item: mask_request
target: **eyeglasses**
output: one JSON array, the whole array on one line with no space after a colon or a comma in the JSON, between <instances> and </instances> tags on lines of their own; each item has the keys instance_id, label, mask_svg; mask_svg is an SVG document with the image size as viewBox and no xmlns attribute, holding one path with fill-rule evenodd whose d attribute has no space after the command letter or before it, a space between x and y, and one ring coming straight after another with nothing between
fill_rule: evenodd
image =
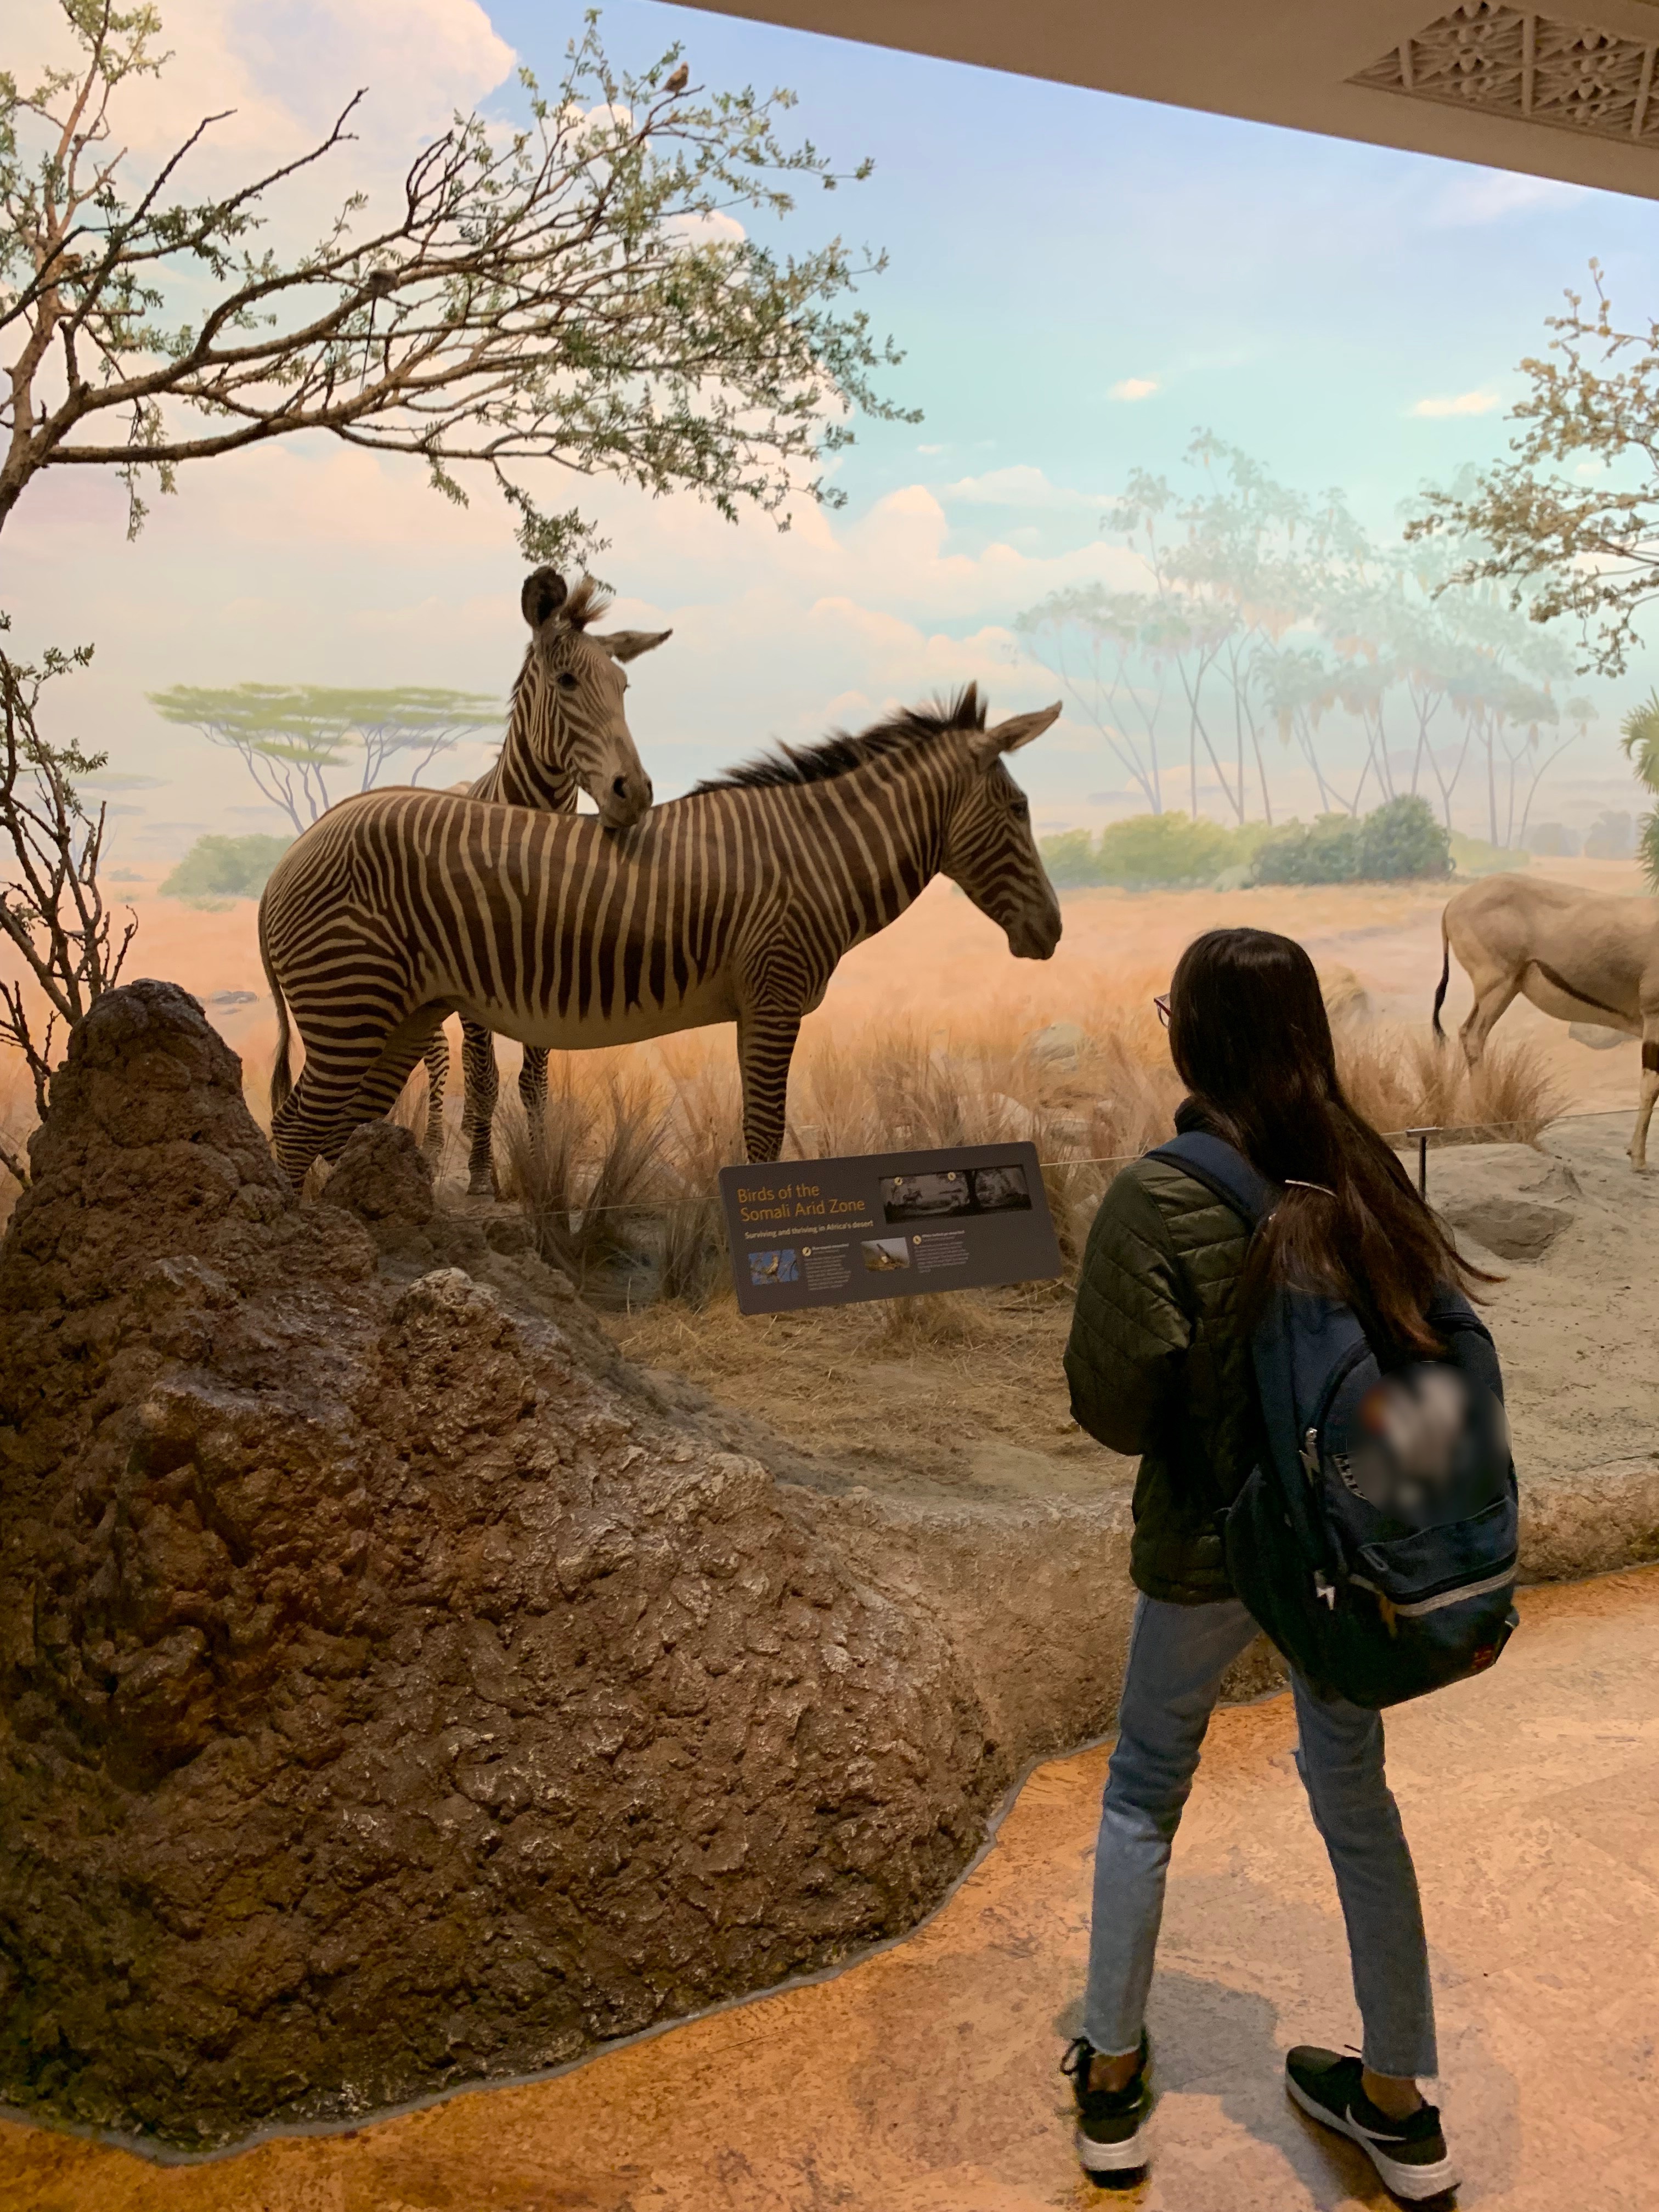
<instances>
[{"instance_id":1,"label":"eyeglasses","mask_svg":"<svg viewBox=\"0 0 1659 2212\"><path fill-rule=\"evenodd\" d=\"M1153 1000L1161 1024L1166 1030L1170 1025L1170 1001L1168 994L1156 994Z\"/></svg>"}]
</instances>

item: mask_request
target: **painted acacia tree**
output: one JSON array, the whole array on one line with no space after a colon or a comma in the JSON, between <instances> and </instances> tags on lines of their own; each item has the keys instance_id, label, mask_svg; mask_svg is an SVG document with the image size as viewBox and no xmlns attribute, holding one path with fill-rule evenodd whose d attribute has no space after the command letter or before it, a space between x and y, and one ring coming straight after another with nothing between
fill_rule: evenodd
<instances>
[{"instance_id":1,"label":"painted acacia tree","mask_svg":"<svg viewBox=\"0 0 1659 2212\"><path fill-rule=\"evenodd\" d=\"M192 729L241 759L261 796L283 810L298 836L345 790L368 791L390 771L414 785L425 769L467 737L501 725L500 704L484 695L421 687L385 690L247 684L219 689L179 685L148 697L163 720Z\"/></svg>"},{"instance_id":2,"label":"painted acacia tree","mask_svg":"<svg viewBox=\"0 0 1659 2212\"><path fill-rule=\"evenodd\" d=\"M799 253L773 252L744 226L790 213L799 188L831 189L844 179L810 143L792 147L779 133L793 96L693 88L678 46L641 75L612 69L590 14L552 93L521 71L522 121L507 130L471 113L415 155L390 213L377 218L349 173L356 94L313 147L218 198L187 198L191 159L225 116L207 116L152 173L140 174L123 149L120 117L130 87L165 68L157 9L105 0L60 0L68 59L27 86L0 70L0 531L48 471L105 471L125 488L129 536L142 528L149 495L175 490L180 469L307 431L418 462L443 496L464 503L480 481L504 498L526 559L578 563L601 548L589 520L556 489L570 477L612 477L654 494L690 490L729 518L755 508L784 523L795 497L835 501L819 464L848 439L852 412L897 417L872 379L897 357L847 296L883 263L834 239ZM342 171L338 216L310 246L284 254L258 235L302 173ZM96 864L98 841L82 838L74 750L52 750L67 822L56 860L67 896ZM82 981L93 997L110 980L91 942ZM27 922L49 937L74 915L52 908Z\"/></svg>"},{"instance_id":3,"label":"painted acacia tree","mask_svg":"<svg viewBox=\"0 0 1659 2212\"><path fill-rule=\"evenodd\" d=\"M1279 483L1253 458L1204 430L1187 447L1188 475L1175 481L1136 469L1102 520L1140 560L1147 586L1138 592L1091 583L1060 589L1014 619L1023 649L1053 672L1155 815L1184 780L1189 812L1199 817L1202 776L1234 825L1275 823L1277 755L1296 750L1311 775L1322 814L1358 816L1379 806L1430 797L1449 833L1460 785L1464 807L1484 801L1485 829L1495 846L1522 841L1541 779L1594 718L1589 701L1554 696L1572 659L1555 633L1539 628L1494 583L1466 572L1479 547L1437 532L1424 543L1418 502L1401 508L1407 543L1376 541L1352 514L1340 488L1310 497ZM1338 766L1326 724L1363 743L1358 765ZM1185 732L1185 763L1170 763L1161 750L1172 726ZM1480 801L1471 788L1474 769L1485 770Z\"/></svg>"}]
</instances>

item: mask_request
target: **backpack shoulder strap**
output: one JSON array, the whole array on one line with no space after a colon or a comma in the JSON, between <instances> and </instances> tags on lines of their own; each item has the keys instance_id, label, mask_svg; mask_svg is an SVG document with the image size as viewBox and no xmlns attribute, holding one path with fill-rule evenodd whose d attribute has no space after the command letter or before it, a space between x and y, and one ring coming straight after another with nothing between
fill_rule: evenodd
<instances>
[{"instance_id":1,"label":"backpack shoulder strap","mask_svg":"<svg viewBox=\"0 0 1659 2212\"><path fill-rule=\"evenodd\" d=\"M1240 1152L1223 1139L1204 1132L1191 1130L1152 1150L1146 1158L1168 1161L1221 1198L1253 1229L1261 1225L1272 1212L1279 1195L1277 1187L1262 1176Z\"/></svg>"}]
</instances>

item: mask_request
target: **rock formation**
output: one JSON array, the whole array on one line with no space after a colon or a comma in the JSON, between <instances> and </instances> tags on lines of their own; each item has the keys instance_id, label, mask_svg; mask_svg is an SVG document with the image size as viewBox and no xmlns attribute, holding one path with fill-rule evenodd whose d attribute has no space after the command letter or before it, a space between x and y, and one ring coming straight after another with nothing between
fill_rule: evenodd
<instances>
[{"instance_id":1,"label":"rock formation","mask_svg":"<svg viewBox=\"0 0 1659 2212\"><path fill-rule=\"evenodd\" d=\"M183 992L143 981L107 994L75 1035L0 1255L0 1644L8 1723L0 1762L0 2099L40 2113L206 2148L270 2122L352 2114L460 2081L544 2067L602 2039L817 1965L916 1922L974 1850L1013 1753L989 1743L970 1680L927 1612L881 1595L752 1458L710 1448L627 1392L562 1281L475 1229L472 1272L447 1265L406 1143L365 1131L336 1171L331 1204L293 1200L242 1100L239 1063Z\"/></svg>"}]
</instances>

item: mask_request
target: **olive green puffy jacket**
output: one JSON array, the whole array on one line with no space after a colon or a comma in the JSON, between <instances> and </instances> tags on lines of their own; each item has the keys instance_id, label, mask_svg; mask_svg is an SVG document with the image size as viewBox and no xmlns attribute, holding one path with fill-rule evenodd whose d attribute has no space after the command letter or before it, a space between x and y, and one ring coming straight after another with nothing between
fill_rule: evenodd
<instances>
[{"instance_id":1,"label":"olive green puffy jacket","mask_svg":"<svg viewBox=\"0 0 1659 2212\"><path fill-rule=\"evenodd\" d=\"M1247 1334L1237 1319L1238 1291L1250 1232L1235 1212L1175 1165L1147 1157L1120 1173L1103 1201L1086 1245L1065 1364L1074 1415L1082 1427L1112 1450L1142 1456L1134 1492L1131 1572L1136 1586L1152 1597L1178 1603L1203 1603L1231 1595L1217 1516L1235 1498L1258 1457L1260 1427Z\"/></svg>"}]
</instances>

